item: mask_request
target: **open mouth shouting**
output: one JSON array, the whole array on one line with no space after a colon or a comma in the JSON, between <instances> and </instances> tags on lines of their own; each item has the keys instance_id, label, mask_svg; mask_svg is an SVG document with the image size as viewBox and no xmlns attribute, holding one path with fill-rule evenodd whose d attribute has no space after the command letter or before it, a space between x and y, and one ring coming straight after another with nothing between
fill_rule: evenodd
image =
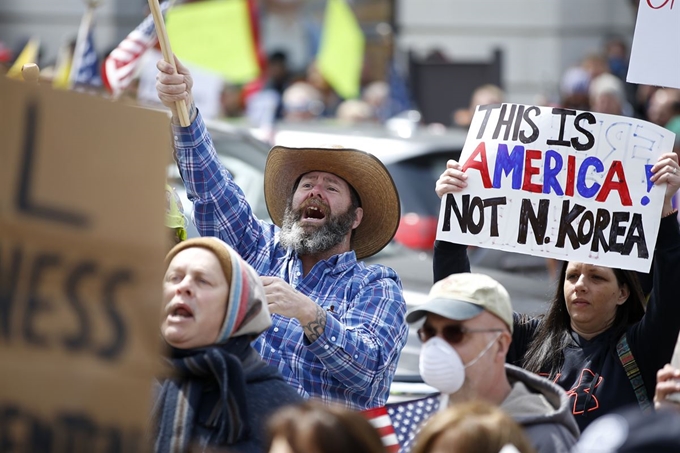
<instances>
[{"instance_id":1,"label":"open mouth shouting","mask_svg":"<svg viewBox=\"0 0 680 453\"><path fill-rule=\"evenodd\" d=\"M192 319L194 316L193 312L189 306L180 302L170 304L167 310L167 317L168 321L175 323L179 323L188 320Z\"/></svg>"},{"instance_id":2,"label":"open mouth shouting","mask_svg":"<svg viewBox=\"0 0 680 453\"><path fill-rule=\"evenodd\" d=\"M323 222L326 216L327 209L322 203L318 202L312 202L301 208L300 222L308 224L319 224Z\"/></svg>"}]
</instances>

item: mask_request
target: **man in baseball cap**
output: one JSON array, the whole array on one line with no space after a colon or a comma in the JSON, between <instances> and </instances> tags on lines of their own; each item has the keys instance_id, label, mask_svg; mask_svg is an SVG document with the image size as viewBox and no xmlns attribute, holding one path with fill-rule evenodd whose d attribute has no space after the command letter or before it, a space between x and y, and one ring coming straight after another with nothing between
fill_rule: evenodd
<instances>
[{"instance_id":1,"label":"man in baseball cap","mask_svg":"<svg viewBox=\"0 0 680 453\"><path fill-rule=\"evenodd\" d=\"M441 391L443 404L481 399L499 406L523 426L538 452L567 452L579 436L579 431L568 406L568 399L563 390L548 380L504 362L512 339L513 313L509 295L502 285L487 275L470 273L461 273L452 275L434 284L425 303L409 312L406 319L410 323L423 322L417 333L423 344L420 355L420 372L425 382Z\"/></svg>"}]
</instances>

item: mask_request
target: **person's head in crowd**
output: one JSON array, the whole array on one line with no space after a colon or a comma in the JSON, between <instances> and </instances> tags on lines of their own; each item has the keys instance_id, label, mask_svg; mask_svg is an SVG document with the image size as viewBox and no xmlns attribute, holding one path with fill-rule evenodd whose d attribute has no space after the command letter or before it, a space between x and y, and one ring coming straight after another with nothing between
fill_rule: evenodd
<instances>
[{"instance_id":1,"label":"person's head in crowd","mask_svg":"<svg viewBox=\"0 0 680 453\"><path fill-rule=\"evenodd\" d=\"M225 84L221 93L221 99L220 101L223 115L228 118L232 118L241 117L244 113L245 108L244 99L244 94L241 86L225 83Z\"/></svg>"},{"instance_id":2,"label":"person's head in crowd","mask_svg":"<svg viewBox=\"0 0 680 453\"><path fill-rule=\"evenodd\" d=\"M485 274L461 273L452 275L434 284L428 296L428 300L407 315L407 322L414 323L424 318L424 322L417 332L423 345L420 355L420 372L425 382L448 395L452 403L480 399L499 405L511 390L505 371L505 358L512 339L513 315L509 294L501 284Z\"/></svg>"},{"instance_id":3,"label":"person's head in crowd","mask_svg":"<svg viewBox=\"0 0 680 453\"><path fill-rule=\"evenodd\" d=\"M482 401L473 401L454 405L430 418L425 424L417 437L411 453L496 453L503 452L534 453L534 450L522 427L498 407Z\"/></svg>"},{"instance_id":4,"label":"person's head in crowd","mask_svg":"<svg viewBox=\"0 0 680 453\"><path fill-rule=\"evenodd\" d=\"M560 84L560 105L565 108L580 110L590 110L589 94L590 76L588 72L583 68L579 66L575 66L566 70L562 77Z\"/></svg>"},{"instance_id":5,"label":"person's head in crowd","mask_svg":"<svg viewBox=\"0 0 680 453\"><path fill-rule=\"evenodd\" d=\"M661 88L654 91L649 100L647 110L647 119L653 123L662 126L666 126L673 117L680 115L680 90L668 88Z\"/></svg>"},{"instance_id":6,"label":"person's head in crowd","mask_svg":"<svg viewBox=\"0 0 680 453\"><path fill-rule=\"evenodd\" d=\"M165 260L166 271L163 283L163 296L161 334L170 347L181 349L194 349L228 342L231 338L245 335L256 336L272 325L262 285L256 271L248 264L226 243L216 238L206 237L182 241L170 250Z\"/></svg>"},{"instance_id":7,"label":"person's head in crowd","mask_svg":"<svg viewBox=\"0 0 680 453\"><path fill-rule=\"evenodd\" d=\"M172 246L173 246L182 241L187 239L186 220L182 203L180 198L175 189L167 183L165 189L165 199L166 203L165 218L165 226L170 229L170 237Z\"/></svg>"},{"instance_id":8,"label":"person's head in crowd","mask_svg":"<svg viewBox=\"0 0 680 453\"><path fill-rule=\"evenodd\" d=\"M268 81L277 89L283 90L284 87L290 75L287 60L287 54L283 51L275 51L270 53L268 57L267 67L266 69Z\"/></svg>"},{"instance_id":9,"label":"person's head in crowd","mask_svg":"<svg viewBox=\"0 0 680 453\"><path fill-rule=\"evenodd\" d=\"M526 354L524 368L537 373L550 369L550 376L554 377L561 367L562 351L571 340L572 330L588 340L613 327L614 332L613 337L619 338L628 326L640 320L644 314L645 298L637 276L634 271L569 261L565 261L562 266L558 285L544 319L540 325ZM582 309L581 304L584 291L588 291L588 309Z\"/></svg>"},{"instance_id":10,"label":"person's head in crowd","mask_svg":"<svg viewBox=\"0 0 680 453\"><path fill-rule=\"evenodd\" d=\"M284 119L291 121L303 121L318 118L323 114L324 108L323 98L318 89L306 82L299 81L294 83L284 90L282 97Z\"/></svg>"},{"instance_id":11,"label":"person's head in crowd","mask_svg":"<svg viewBox=\"0 0 680 453\"><path fill-rule=\"evenodd\" d=\"M306 81L321 93L324 94L331 90L330 86L321 72L316 61L312 61L307 67L306 76Z\"/></svg>"},{"instance_id":12,"label":"person's head in crowd","mask_svg":"<svg viewBox=\"0 0 680 453\"><path fill-rule=\"evenodd\" d=\"M455 125L462 127L469 127L477 107L481 105L499 104L504 102L505 95L503 90L498 86L491 84L487 84L480 86L473 91L468 109L460 109L454 112L453 121Z\"/></svg>"},{"instance_id":13,"label":"person's head in crowd","mask_svg":"<svg viewBox=\"0 0 680 453\"><path fill-rule=\"evenodd\" d=\"M302 404L282 409L271 417L268 424L268 433L269 439L267 451L271 453L384 453L385 449L377 431L364 416L357 412L333 405L328 405L315 400L309 400Z\"/></svg>"},{"instance_id":14,"label":"person's head in crowd","mask_svg":"<svg viewBox=\"0 0 680 453\"><path fill-rule=\"evenodd\" d=\"M424 62L433 63L444 63L450 60L442 50L438 48L433 48L435 49L430 49L424 58Z\"/></svg>"},{"instance_id":15,"label":"person's head in crowd","mask_svg":"<svg viewBox=\"0 0 680 453\"><path fill-rule=\"evenodd\" d=\"M628 67L628 53L627 44L619 37L613 37L608 39L605 45L605 49L609 72L623 80L626 78Z\"/></svg>"},{"instance_id":16,"label":"person's head in crowd","mask_svg":"<svg viewBox=\"0 0 680 453\"><path fill-rule=\"evenodd\" d=\"M593 80L601 75L609 72L609 66L607 60L605 56L599 53L591 53L582 60L581 65L588 73L591 80Z\"/></svg>"},{"instance_id":17,"label":"person's head in crowd","mask_svg":"<svg viewBox=\"0 0 680 453\"><path fill-rule=\"evenodd\" d=\"M618 77L608 73L604 73L592 79L589 88L590 109L595 112L609 114L619 115L623 114L624 108L626 102L625 91L623 83Z\"/></svg>"},{"instance_id":18,"label":"person's head in crowd","mask_svg":"<svg viewBox=\"0 0 680 453\"><path fill-rule=\"evenodd\" d=\"M660 410L644 413L634 406L610 413L597 419L584 430L579 441L572 449L572 453L675 453L680 452L680 414L674 411Z\"/></svg>"},{"instance_id":19,"label":"person's head in crowd","mask_svg":"<svg viewBox=\"0 0 680 453\"><path fill-rule=\"evenodd\" d=\"M280 226L279 240L284 247L294 250L301 256L318 258L354 250L358 260L373 255L383 248L393 237L398 226L400 214L399 197L390 174L381 162L371 154L361 151L336 147L312 148L301 149L276 146L270 152L265 168L265 198L270 215L275 224Z\"/></svg>"},{"instance_id":20,"label":"person's head in crowd","mask_svg":"<svg viewBox=\"0 0 680 453\"><path fill-rule=\"evenodd\" d=\"M350 99L342 102L338 107L336 113L336 117L340 122L349 123L364 123L374 121L375 117L373 108L365 101L357 99Z\"/></svg>"},{"instance_id":21,"label":"person's head in crowd","mask_svg":"<svg viewBox=\"0 0 680 453\"><path fill-rule=\"evenodd\" d=\"M385 106L388 101L390 91L388 83L383 81L376 81L367 85L363 91L362 98L375 111L377 111Z\"/></svg>"},{"instance_id":22,"label":"person's head in crowd","mask_svg":"<svg viewBox=\"0 0 680 453\"><path fill-rule=\"evenodd\" d=\"M680 156L680 112L672 118L665 126L669 130L675 134L675 138L673 151Z\"/></svg>"}]
</instances>

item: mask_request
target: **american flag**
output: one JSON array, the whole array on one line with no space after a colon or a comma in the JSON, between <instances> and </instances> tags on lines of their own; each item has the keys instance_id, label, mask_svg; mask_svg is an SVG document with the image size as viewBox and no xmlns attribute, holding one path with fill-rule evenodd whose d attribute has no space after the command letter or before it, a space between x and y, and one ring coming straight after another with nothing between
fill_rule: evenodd
<instances>
[{"instance_id":1,"label":"american flag","mask_svg":"<svg viewBox=\"0 0 680 453\"><path fill-rule=\"evenodd\" d=\"M387 408L384 406L382 407L362 411L362 413L368 420L374 428L378 431L385 449L389 453L397 453L401 449L391 421Z\"/></svg>"},{"instance_id":2,"label":"american flag","mask_svg":"<svg viewBox=\"0 0 680 453\"><path fill-rule=\"evenodd\" d=\"M378 431L386 448L389 453L409 453L413 447L414 441L424 422L431 416L438 411L440 398L439 393L419 399L396 403L390 403L383 407L367 410L362 412Z\"/></svg>"},{"instance_id":3,"label":"american flag","mask_svg":"<svg viewBox=\"0 0 680 453\"><path fill-rule=\"evenodd\" d=\"M392 422L393 427L400 445L400 453L407 453L411 451L414 441L424 422L439 410L440 398L439 393L419 399L387 405L387 410Z\"/></svg>"},{"instance_id":4,"label":"american flag","mask_svg":"<svg viewBox=\"0 0 680 453\"><path fill-rule=\"evenodd\" d=\"M157 42L157 37L153 17L150 13L140 25L127 36L109 55L105 61L102 74L102 78L105 86L115 97L119 96L129 84L133 78L143 55L146 51L154 46ZM160 5L161 11L164 15L169 7L172 0L169 0Z\"/></svg>"},{"instance_id":5,"label":"american flag","mask_svg":"<svg viewBox=\"0 0 680 453\"><path fill-rule=\"evenodd\" d=\"M76 54L73 59L71 77L71 85L75 87L90 86L98 87L102 85L99 66L99 59L94 46L92 29L90 29L87 34L84 44L81 49L76 48Z\"/></svg>"}]
</instances>

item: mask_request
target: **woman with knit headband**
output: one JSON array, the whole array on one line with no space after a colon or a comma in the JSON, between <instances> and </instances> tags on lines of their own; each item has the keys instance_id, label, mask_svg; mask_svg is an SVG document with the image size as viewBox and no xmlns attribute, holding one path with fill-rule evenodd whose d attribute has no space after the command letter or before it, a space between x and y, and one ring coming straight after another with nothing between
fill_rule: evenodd
<instances>
[{"instance_id":1,"label":"woman with knit headband","mask_svg":"<svg viewBox=\"0 0 680 453\"><path fill-rule=\"evenodd\" d=\"M234 452L254 452L264 450L266 418L279 407L300 402L302 398L284 380L277 369L266 364L249 343L272 324L258 274L232 249L220 239L204 237L185 241L176 245L166 256L167 268L163 283L163 300L161 334L169 346L168 361L175 374L163 382L153 412L157 430L155 452L203 451L208 447L227 447Z\"/></svg>"}]
</instances>

